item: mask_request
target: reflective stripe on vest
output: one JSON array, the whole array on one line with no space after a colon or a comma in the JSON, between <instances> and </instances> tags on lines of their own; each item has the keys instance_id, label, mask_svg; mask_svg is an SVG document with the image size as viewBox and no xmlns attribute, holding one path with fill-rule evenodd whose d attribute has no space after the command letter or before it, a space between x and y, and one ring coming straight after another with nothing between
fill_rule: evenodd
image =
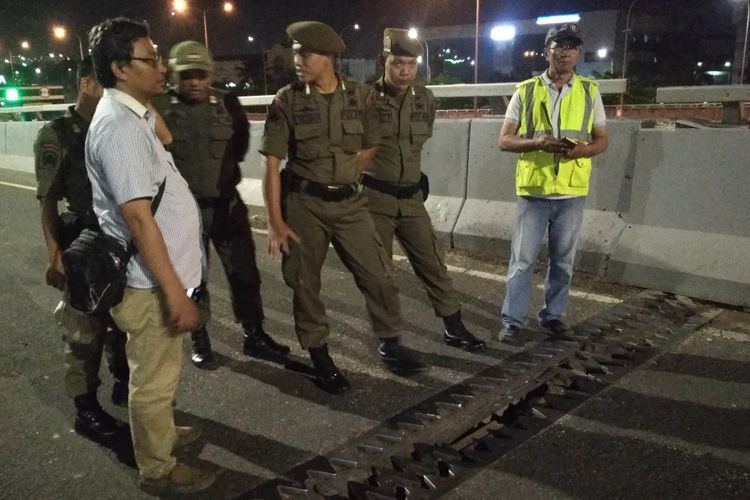
<instances>
[{"instance_id":1,"label":"reflective stripe on vest","mask_svg":"<svg viewBox=\"0 0 750 500\"><path fill-rule=\"evenodd\" d=\"M516 191L519 196L573 195L584 196L588 193L591 164L591 158L567 159L560 157L557 172L553 154L538 150L521 154L517 163L516 176ZM593 93L598 84L591 80L576 76L568 93L561 98L560 109L559 138L565 137L576 140L590 142L592 138L594 100ZM553 135L548 89L541 77L535 77L518 85L522 106L522 117L517 134L522 137L532 139Z\"/></svg>"}]
</instances>

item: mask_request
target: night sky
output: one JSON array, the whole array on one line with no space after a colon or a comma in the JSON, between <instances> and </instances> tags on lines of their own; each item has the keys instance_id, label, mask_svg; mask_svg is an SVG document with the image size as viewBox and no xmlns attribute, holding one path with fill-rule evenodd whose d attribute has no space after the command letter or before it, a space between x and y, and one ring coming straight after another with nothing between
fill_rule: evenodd
<instances>
[{"instance_id":1,"label":"night sky","mask_svg":"<svg viewBox=\"0 0 750 500\"><path fill-rule=\"evenodd\" d=\"M358 33L349 28L343 34L353 56L371 56L378 51L383 27L435 26L457 24L474 24L475 0L235 0L235 12L228 16L223 14L220 0L187 0L191 4L208 10L209 45L216 55L235 55L258 51L284 40L284 27L291 22L306 19L316 19L327 23L339 31L356 22L363 27ZM151 26L153 39L160 45L160 52L165 55L172 44L185 39L203 40L202 13L195 8L187 18L170 16L171 0L98 0L94 1L34 0L0 0L0 50L6 54L9 47L18 52L21 39L32 43L31 55L53 51L76 57L78 49L76 34L80 34L85 44L85 34L88 28L105 18L120 15L147 20ZM533 17L540 15L612 8L627 8L631 0L561 0L554 2L547 0L481 0L480 22L496 22ZM731 0L641 0L634 10L685 18L696 30L718 33L731 31ZM66 26L70 37L64 42L53 41L49 29L55 22ZM247 40L248 35L255 36L256 44L250 44Z\"/></svg>"}]
</instances>

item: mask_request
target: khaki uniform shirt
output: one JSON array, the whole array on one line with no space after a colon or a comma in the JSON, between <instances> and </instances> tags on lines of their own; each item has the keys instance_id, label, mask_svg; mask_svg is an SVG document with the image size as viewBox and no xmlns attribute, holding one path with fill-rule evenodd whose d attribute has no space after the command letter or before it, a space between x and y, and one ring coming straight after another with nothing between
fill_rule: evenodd
<instances>
[{"instance_id":1,"label":"khaki uniform shirt","mask_svg":"<svg viewBox=\"0 0 750 500\"><path fill-rule=\"evenodd\" d=\"M151 101L164 119L173 137L173 142L166 147L173 155L177 168L185 179L196 198L210 198L232 195L241 178L239 163L243 160L249 145L249 125L245 114L237 97L232 94L212 89L207 101L198 103L189 103L181 99L173 88Z\"/></svg>"},{"instance_id":2,"label":"khaki uniform shirt","mask_svg":"<svg viewBox=\"0 0 750 500\"><path fill-rule=\"evenodd\" d=\"M430 90L420 85L411 86L403 96L393 96L389 94L382 77L372 87L370 95L374 100L377 111L381 142L366 174L381 180L400 185L411 185L419 182L421 174L421 154L424 143L432 135L436 109L436 102L434 96ZM411 198L398 200L394 197L368 188L367 193L371 211L393 216L399 215L418 216L424 213L422 192L418 192Z\"/></svg>"},{"instance_id":3,"label":"khaki uniform shirt","mask_svg":"<svg viewBox=\"0 0 750 500\"><path fill-rule=\"evenodd\" d=\"M92 204L92 190L86 169L84 153L85 141L89 123L75 111L74 106L70 106L65 116L56 119L44 125L39 131L34 145L35 171L37 182L37 195L38 199L49 198L67 201L68 209L73 215L91 217L90 221L96 227L96 219L93 215Z\"/></svg>"},{"instance_id":4,"label":"khaki uniform shirt","mask_svg":"<svg viewBox=\"0 0 750 500\"><path fill-rule=\"evenodd\" d=\"M340 81L334 93L328 96L330 101L315 90L312 86L299 82L284 87L277 94L268 113L262 146L259 151L265 155L271 155L281 159L288 158L287 168L300 177L323 184L352 184L359 180L360 174L355 161L358 151L378 146L379 140L377 117L372 102L368 100L366 85L346 78Z\"/></svg>"}]
</instances>

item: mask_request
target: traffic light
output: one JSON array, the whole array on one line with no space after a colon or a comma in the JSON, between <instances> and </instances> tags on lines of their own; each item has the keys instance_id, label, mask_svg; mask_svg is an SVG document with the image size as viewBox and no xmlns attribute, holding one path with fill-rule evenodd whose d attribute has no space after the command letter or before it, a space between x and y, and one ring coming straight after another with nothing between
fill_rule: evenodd
<instances>
[{"instance_id":1,"label":"traffic light","mask_svg":"<svg viewBox=\"0 0 750 500\"><path fill-rule=\"evenodd\" d=\"M18 89L14 87L7 87L3 89L3 100L9 103L17 103L21 101L20 94Z\"/></svg>"}]
</instances>

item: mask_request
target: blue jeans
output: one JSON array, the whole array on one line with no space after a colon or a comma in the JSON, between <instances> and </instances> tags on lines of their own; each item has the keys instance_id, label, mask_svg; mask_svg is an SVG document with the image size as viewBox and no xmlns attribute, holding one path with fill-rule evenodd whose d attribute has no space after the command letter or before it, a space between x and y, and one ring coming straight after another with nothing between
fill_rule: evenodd
<instances>
[{"instance_id":1,"label":"blue jeans","mask_svg":"<svg viewBox=\"0 0 750 500\"><path fill-rule=\"evenodd\" d=\"M542 245L545 233L548 233L549 261L545 281L545 306L538 312L538 320L542 322L554 319L561 319L566 309L573 269L577 239L579 235L586 198L580 197L561 199L552 199L525 197L518 197L511 246L511 254L507 277L506 295L502 308L502 321L505 326L515 326L522 328L526 325L528 305L532 286L533 269Z\"/></svg>"}]
</instances>

